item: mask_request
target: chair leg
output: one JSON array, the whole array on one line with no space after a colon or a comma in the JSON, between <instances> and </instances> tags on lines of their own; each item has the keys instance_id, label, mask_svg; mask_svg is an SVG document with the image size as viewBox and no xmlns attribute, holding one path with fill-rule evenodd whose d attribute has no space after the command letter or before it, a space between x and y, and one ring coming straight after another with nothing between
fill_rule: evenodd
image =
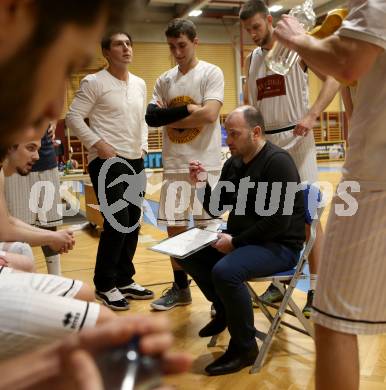
<instances>
[{"instance_id":1,"label":"chair leg","mask_svg":"<svg viewBox=\"0 0 386 390\"><path fill-rule=\"evenodd\" d=\"M207 347L214 347L216 346L219 335L219 334L212 336L208 344L207 343Z\"/></svg>"},{"instance_id":2,"label":"chair leg","mask_svg":"<svg viewBox=\"0 0 386 390\"><path fill-rule=\"evenodd\" d=\"M253 303L257 304L258 306L259 302L259 298L255 291L254 290L247 281L245 284L247 288Z\"/></svg>"},{"instance_id":3,"label":"chair leg","mask_svg":"<svg viewBox=\"0 0 386 390\"><path fill-rule=\"evenodd\" d=\"M273 318L274 318L268 310L264 304L264 303L259 300L258 301L258 305L260 309L262 312L270 322L271 323L273 322Z\"/></svg>"},{"instance_id":4,"label":"chair leg","mask_svg":"<svg viewBox=\"0 0 386 390\"><path fill-rule=\"evenodd\" d=\"M283 286L280 285L280 283L274 283L284 295L286 302L284 309L284 311L288 303L289 308L290 307L297 319L302 325L308 334L313 338L314 338L314 330L312 324L310 320L306 319L301 310L292 299L292 293L295 287L295 286L291 281L291 284L287 287L286 291Z\"/></svg>"},{"instance_id":5,"label":"chair leg","mask_svg":"<svg viewBox=\"0 0 386 390\"><path fill-rule=\"evenodd\" d=\"M260 349L257 357L253 365L250 370L251 374L258 372L264 363L267 354L273 341L273 337L276 333L280 325L281 317L281 313L280 315L279 309L274 317L268 332L265 336L263 343ZM279 307L284 306L282 301L282 303Z\"/></svg>"},{"instance_id":6,"label":"chair leg","mask_svg":"<svg viewBox=\"0 0 386 390\"><path fill-rule=\"evenodd\" d=\"M284 296L279 308L274 316L267 334L263 343L259 351L259 353L250 371L251 374L258 372L264 363L266 356L271 345L273 340L273 336L277 333L279 327L286 307L290 299L290 295L292 294L293 286L289 286L286 290L280 283L277 283L277 286Z\"/></svg>"},{"instance_id":7,"label":"chair leg","mask_svg":"<svg viewBox=\"0 0 386 390\"><path fill-rule=\"evenodd\" d=\"M268 333L262 332L256 329L256 332L255 337L262 341L263 342L265 341L267 334Z\"/></svg>"},{"instance_id":8,"label":"chair leg","mask_svg":"<svg viewBox=\"0 0 386 390\"><path fill-rule=\"evenodd\" d=\"M314 338L314 329L312 325L312 322L304 316L301 310L296 304L291 297L290 299L289 297L288 304L296 316L298 320L311 337Z\"/></svg>"}]
</instances>

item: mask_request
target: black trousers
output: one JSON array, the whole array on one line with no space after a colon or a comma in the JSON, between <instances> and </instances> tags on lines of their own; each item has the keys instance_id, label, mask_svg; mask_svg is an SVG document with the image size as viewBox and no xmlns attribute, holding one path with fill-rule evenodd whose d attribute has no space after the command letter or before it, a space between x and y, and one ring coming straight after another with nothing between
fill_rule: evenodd
<instances>
[{"instance_id":1,"label":"black trousers","mask_svg":"<svg viewBox=\"0 0 386 390\"><path fill-rule=\"evenodd\" d=\"M261 277L292 269L297 263L299 254L278 243L271 242L259 245L249 245L237 248L226 255L209 246L178 262L186 272L191 275L207 299L213 303L218 314L225 315L231 339L231 344L240 351L250 350L255 344L255 331L253 310L250 295L244 282L254 277Z\"/></svg>"},{"instance_id":2,"label":"black trousers","mask_svg":"<svg viewBox=\"0 0 386 390\"><path fill-rule=\"evenodd\" d=\"M102 167L106 160L97 158L90 162L88 169L93 186L99 202L104 219L104 229L101 234L97 254L94 278L94 283L97 290L106 291L116 287L121 287L132 283L135 270L133 263L133 258L137 247L141 212L141 202L144 196L146 180L143 159L130 160L119 157L119 159L109 159L108 162L114 162L109 168L106 174L100 175ZM116 213L110 206L115 203L118 207ZM130 166L125 165L122 160L126 161ZM134 187L131 178L135 178ZM99 188L102 183L104 188ZM104 197L101 205L102 196ZM125 231L133 229L129 232Z\"/></svg>"}]
</instances>

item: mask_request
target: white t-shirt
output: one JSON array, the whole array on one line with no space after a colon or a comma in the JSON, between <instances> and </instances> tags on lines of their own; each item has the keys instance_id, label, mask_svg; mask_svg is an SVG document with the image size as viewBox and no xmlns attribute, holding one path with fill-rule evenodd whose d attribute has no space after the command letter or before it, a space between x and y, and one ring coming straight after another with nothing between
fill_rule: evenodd
<instances>
[{"instance_id":1,"label":"white t-shirt","mask_svg":"<svg viewBox=\"0 0 386 390\"><path fill-rule=\"evenodd\" d=\"M349 134L349 148L343 170L344 180L357 180L360 184L362 190L386 190L386 171L385 167L386 149L386 51L384 50L378 57L369 72L359 79L356 90L354 107ZM386 49L386 3L382 0L355 0L350 2L350 12L337 33L342 36L368 42Z\"/></svg>"},{"instance_id":2,"label":"white t-shirt","mask_svg":"<svg viewBox=\"0 0 386 390\"><path fill-rule=\"evenodd\" d=\"M145 120L146 103L147 97L145 81L129 72L128 81L123 81L116 78L105 69L94 74L87 75L82 81L66 117L66 124L83 143L89 151L89 162L97 157L97 150L91 146L101 139L113 146L119 156L130 159L136 159L140 158L143 150L147 151L148 130ZM89 118L89 126L84 122L84 118Z\"/></svg>"},{"instance_id":3,"label":"white t-shirt","mask_svg":"<svg viewBox=\"0 0 386 390\"><path fill-rule=\"evenodd\" d=\"M173 173L188 172L189 161L197 159L201 161L207 170L221 170L221 130L219 118L214 122L209 123L202 127L189 129L175 129L165 126L163 133L163 162L164 172ZM152 103L159 101L163 102L167 107L172 107L191 103L201 105L208 100L217 100L222 103L224 99L224 77L220 68L204 61L199 61L197 65L186 74L182 74L177 66L167 71L158 78L153 93Z\"/></svg>"},{"instance_id":4,"label":"white t-shirt","mask_svg":"<svg viewBox=\"0 0 386 390\"><path fill-rule=\"evenodd\" d=\"M307 73L303 71L298 61L290 70L288 74L284 76L275 73L268 69L265 63L265 58L268 52L258 47L251 54L250 64L247 81L249 103L261 111L264 119L266 130L276 130L297 124L306 114L308 110L308 77Z\"/></svg>"}]
</instances>

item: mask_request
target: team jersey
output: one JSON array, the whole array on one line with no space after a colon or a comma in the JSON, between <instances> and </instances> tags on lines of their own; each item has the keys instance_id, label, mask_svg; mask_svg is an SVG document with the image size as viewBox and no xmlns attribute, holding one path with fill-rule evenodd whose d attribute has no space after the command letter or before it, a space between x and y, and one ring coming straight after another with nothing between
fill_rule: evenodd
<instances>
[{"instance_id":1,"label":"team jersey","mask_svg":"<svg viewBox=\"0 0 386 390\"><path fill-rule=\"evenodd\" d=\"M201 127L182 129L177 129L165 126L163 130L163 162L164 172L175 173L189 172L189 161L194 160L200 160L207 170L221 170L221 130L219 118L214 122ZM207 100L216 100L223 104L224 96L224 77L220 68L204 61L199 61L196 66L183 75L177 66L167 71L158 78L153 93L152 103L162 102L166 107L172 107L189 104L203 105Z\"/></svg>"}]
</instances>

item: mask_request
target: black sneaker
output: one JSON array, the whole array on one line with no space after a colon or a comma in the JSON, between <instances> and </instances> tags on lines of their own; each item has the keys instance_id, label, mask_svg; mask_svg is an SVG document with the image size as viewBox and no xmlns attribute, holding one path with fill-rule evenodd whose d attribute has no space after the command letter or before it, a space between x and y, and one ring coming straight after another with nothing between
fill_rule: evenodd
<instances>
[{"instance_id":1,"label":"black sneaker","mask_svg":"<svg viewBox=\"0 0 386 390\"><path fill-rule=\"evenodd\" d=\"M104 305L112 309L113 310L119 311L128 310L129 308L129 304L121 293L117 288L114 288L110 290L105 292L95 290L95 295L97 300L101 301Z\"/></svg>"},{"instance_id":2,"label":"black sneaker","mask_svg":"<svg viewBox=\"0 0 386 390\"><path fill-rule=\"evenodd\" d=\"M125 298L129 298L141 300L151 299L155 296L153 292L134 282L129 285L120 287L118 287L118 289Z\"/></svg>"},{"instance_id":3,"label":"black sneaker","mask_svg":"<svg viewBox=\"0 0 386 390\"><path fill-rule=\"evenodd\" d=\"M309 319L311 316L312 305L314 296L314 290L309 290L307 294L307 300L306 304L303 309L302 312L305 317Z\"/></svg>"}]
</instances>

